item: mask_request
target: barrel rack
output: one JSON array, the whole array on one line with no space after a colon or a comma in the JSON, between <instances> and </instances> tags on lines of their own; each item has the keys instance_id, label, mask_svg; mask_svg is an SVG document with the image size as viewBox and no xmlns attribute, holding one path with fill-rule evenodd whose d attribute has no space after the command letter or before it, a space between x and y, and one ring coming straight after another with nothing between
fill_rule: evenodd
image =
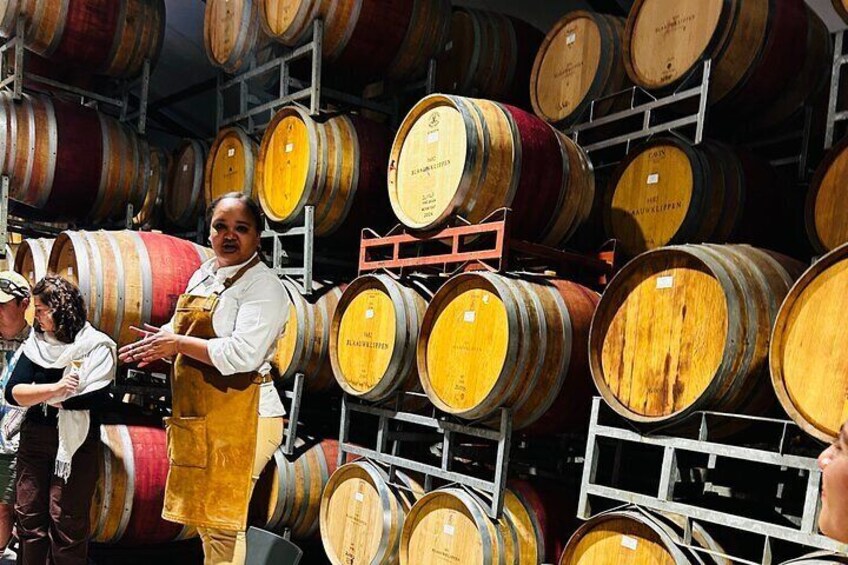
<instances>
[{"instance_id":1,"label":"barrel rack","mask_svg":"<svg viewBox=\"0 0 848 565\"><path fill-rule=\"evenodd\" d=\"M435 481L463 486L478 499L490 517L497 518L501 515L513 441L518 441L521 455L529 455L532 450L524 448L529 440L513 432L511 411L503 407L485 421L466 421L441 412L427 402L424 393L401 392L380 403L370 403L346 394L342 399L339 438L339 465L344 464L350 456L362 457L388 467L392 478L395 467L424 474L424 491L432 491ZM477 270L504 272L545 265L593 288L603 288L613 274L615 263L615 245L594 255L584 255L517 240L511 237L511 209L501 208L475 225L455 217L448 226L434 232L417 233L397 225L383 237L369 228L362 231L358 274L381 271L397 279L415 273L434 272L445 277L462 271ZM356 430L370 429L377 440L373 447L357 445L351 434L352 419L357 419ZM433 452L412 454L405 448L416 445L431 444L441 460L438 466L432 463ZM474 444L473 452L487 454L482 458L464 453L463 442ZM535 474L533 461L516 460L516 469L520 466ZM455 462L470 459L479 464L476 472ZM581 445L570 452L583 450ZM423 400L426 407L418 407Z\"/></svg>"},{"instance_id":2,"label":"barrel rack","mask_svg":"<svg viewBox=\"0 0 848 565\"><path fill-rule=\"evenodd\" d=\"M593 100L575 125L564 131L588 153L596 168L614 167L629 153L634 144L648 140L656 135L666 134L677 136L693 144L701 143L709 125L709 110L708 103L712 63L709 59L693 69L673 91L665 95L655 95L637 86ZM807 107L802 116L790 124L788 133L740 143L760 154L774 167L795 167L792 173L801 181L806 180L811 141L812 108ZM594 116L596 103L613 100L626 108L601 117ZM841 119L848 119L847 111Z\"/></svg>"},{"instance_id":3,"label":"barrel rack","mask_svg":"<svg viewBox=\"0 0 848 565\"><path fill-rule=\"evenodd\" d=\"M827 150L831 148L836 140L835 137L837 124L848 120L848 109L838 107L839 96L842 90L841 77L843 68L848 62L848 54L844 53L846 30L842 30L834 34L834 48L828 106L824 148Z\"/></svg>"},{"instance_id":4,"label":"barrel rack","mask_svg":"<svg viewBox=\"0 0 848 565\"><path fill-rule=\"evenodd\" d=\"M263 131L271 121L276 110L282 106L295 103L303 105L313 117L326 110L325 102L331 100L344 105L369 110L390 116L394 124L398 121L399 107L396 96L389 95L387 100L373 100L327 87L322 84L323 21L319 19L313 23L311 41L262 64L258 64L254 58L247 71L229 78L224 72L218 75L216 124L218 129L232 125L239 125L250 135ZM435 77L435 60L430 60L427 77L422 81L399 87L400 92L421 90L428 94L434 91ZM298 80L291 75L291 64L303 59L309 60L311 71L306 81ZM238 88L238 111L229 114L226 109L226 94ZM255 83L275 79L279 82L276 94L270 94L263 89L252 87Z\"/></svg>"},{"instance_id":5,"label":"barrel rack","mask_svg":"<svg viewBox=\"0 0 848 565\"><path fill-rule=\"evenodd\" d=\"M636 505L654 511L674 513L686 519L685 546L695 551L705 551L691 543L692 524L697 522L731 529L735 536L754 536L762 550L759 562L770 565L776 541L842 553L848 552L848 546L816 533L821 475L813 454L817 448L792 422L744 415L709 412L694 413L688 432L661 430L649 433L639 430L612 412L597 396L593 401L577 517L587 519L614 504ZM748 516L724 510L730 496L739 496L751 484L741 484L745 478L744 465L757 465L763 473L779 474L774 492L764 494L774 513ZM730 423L755 427L768 441L748 442L736 439L732 441L714 437L716 427ZM711 483L709 475L693 478L693 468L680 465L681 461L711 470L718 466L735 466L733 476L719 478L720 485ZM635 486L626 476L637 474L640 463L649 468L643 474L651 478L656 488L651 492L643 485ZM726 556L741 563L754 563L742 557ZM766 490L772 485L767 478L762 489ZM603 456L605 464L598 465ZM758 476L754 481L764 482Z\"/></svg>"},{"instance_id":6,"label":"barrel rack","mask_svg":"<svg viewBox=\"0 0 848 565\"><path fill-rule=\"evenodd\" d=\"M25 33L25 18L19 15L15 35L4 42L0 47L0 88L11 91L15 100L19 100L26 89L24 85L24 79L32 80L71 95L78 96L82 105L95 106L102 104L115 109L119 112L118 119L122 122L130 122L135 120L135 128L140 135L146 132L147 112L150 86L151 64L150 59L145 59L141 77L135 81L120 81L118 91L120 98L110 97L27 72L24 41ZM140 85L138 109L132 110L130 102L130 93L135 87L137 81ZM10 50L14 51L13 64L8 77L5 77L7 69L4 64L5 53Z\"/></svg>"},{"instance_id":7,"label":"barrel rack","mask_svg":"<svg viewBox=\"0 0 848 565\"><path fill-rule=\"evenodd\" d=\"M540 265L559 268L562 275L593 288L603 287L610 280L616 265L615 241L608 242L597 254L585 255L511 238L511 208L500 208L476 224L455 216L449 226L437 231L424 233L411 231L398 224L383 236L370 229L363 229L358 268L360 274L380 270L399 276L415 271L433 270L445 276L466 270L486 270L494 272L513 271Z\"/></svg>"}]
</instances>

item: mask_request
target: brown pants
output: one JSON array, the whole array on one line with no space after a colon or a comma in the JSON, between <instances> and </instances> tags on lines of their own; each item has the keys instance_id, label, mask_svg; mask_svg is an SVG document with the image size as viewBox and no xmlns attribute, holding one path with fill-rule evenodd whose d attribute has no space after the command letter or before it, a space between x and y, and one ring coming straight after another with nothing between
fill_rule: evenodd
<instances>
[{"instance_id":1,"label":"brown pants","mask_svg":"<svg viewBox=\"0 0 848 565\"><path fill-rule=\"evenodd\" d=\"M198 532L201 537L205 559L204 565L244 565L246 556L246 535L244 531L234 531L209 528L198 528ZM253 474L253 484L254 486L263 470L281 444L283 437L283 417L260 417L258 422L257 447L254 459Z\"/></svg>"},{"instance_id":2,"label":"brown pants","mask_svg":"<svg viewBox=\"0 0 848 565\"><path fill-rule=\"evenodd\" d=\"M24 565L87 565L90 507L98 476L97 458L98 426L93 425L86 440L73 456L72 471L67 483L55 476L54 469L58 443L58 433L56 427L25 422L22 427L18 454L15 509L18 522L18 532L20 540L20 562Z\"/></svg>"}]
</instances>

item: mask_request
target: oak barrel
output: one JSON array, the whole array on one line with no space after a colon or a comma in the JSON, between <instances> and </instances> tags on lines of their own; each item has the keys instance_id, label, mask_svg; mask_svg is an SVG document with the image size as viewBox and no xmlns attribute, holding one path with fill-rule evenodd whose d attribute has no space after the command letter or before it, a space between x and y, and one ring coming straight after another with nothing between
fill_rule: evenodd
<instances>
[{"instance_id":1,"label":"oak barrel","mask_svg":"<svg viewBox=\"0 0 848 565\"><path fill-rule=\"evenodd\" d=\"M168 468L168 462L165 432L162 428L130 425L101 425L98 464L98 478L90 510L91 541L104 544L128 546L147 546L195 537L197 533L194 528L164 520L161 516L164 503L164 491Z\"/></svg>"},{"instance_id":2,"label":"oak barrel","mask_svg":"<svg viewBox=\"0 0 848 565\"><path fill-rule=\"evenodd\" d=\"M202 262L212 257L212 250L181 239L158 233L129 231L65 231L57 237L50 254L48 271L66 278L78 286L88 308L88 320L96 327L111 337L121 346L137 340L137 334L129 329L129 325L142 326L145 322L157 326L169 321L174 311L178 297L184 292L191 276Z\"/></svg>"},{"instance_id":3,"label":"oak barrel","mask_svg":"<svg viewBox=\"0 0 848 565\"><path fill-rule=\"evenodd\" d=\"M31 287L48 273L48 266L51 250L55 240L52 238L26 238L20 245L13 259L14 266L14 270L24 276L28 281ZM9 260L8 253L7 260Z\"/></svg>"},{"instance_id":4,"label":"oak barrel","mask_svg":"<svg viewBox=\"0 0 848 565\"><path fill-rule=\"evenodd\" d=\"M623 251L630 256L670 244L713 242L743 242L772 247L783 247L788 223L781 203L787 192L772 168L749 153L712 140L695 145L676 137L662 137L650 141L631 151L615 171L604 195L601 208L606 235L620 241Z\"/></svg>"},{"instance_id":5,"label":"oak barrel","mask_svg":"<svg viewBox=\"0 0 848 565\"><path fill-rule=\"evenodd\" d=\"M270 221L286 226L300 221L305 205L315 206L314 224L316 236L338 235L359 238L359 231L366 223L373 227L385 213L385 167L391 141L390 132L382 125L355 115L337 115L325 121L316 121L303 109L292 106L279 110L266 130L260 146L256 172L256 192L260 203Z\"/></svg>"},{"instance_id":6,"label":"oak barrel","mask_svg":"<svg viewBox=\"0 0 848 565\"><path fill-rule=\"evenodd\" d=\"M799 261L743 245L687 245L662 248L644 253L626 265L611 281L600 301L592 321L589 343L589 358L592 375L602 397L619 414L638 423L678 422L699 409L762 414L774 404L774 394L766 380L769 335L781 301L803 269Z\"/></svg>"},{"instance_id":7,"label":"oak barrel","mask_svg":"<svg viewBox=\"0 0 848 565\"><path fill-rule=\"evenodd\" d=\"M797 78L803 66L805 54L807 28L807 11L803 0L774 1L770 0L683 0L670 4L664 0L636 0L629 14L624 36L624 60L627 71L634 83L649 90L668 89L679 84L705 59L712 59L709 96L712 103L725 102L736 113L760 109L767 100L777 98L784 88Z\"/></svg>"},{"instance_id":8,"label":"oak barrel","mask_svg":"<svg viewBox=\"0 0 848 565\"><path fill-rule=\"evenodd\" d=\"M214 65L231 74L237 74L247 70L253 59L259 64L270 61L276 54L275 48L263 30L260 21L260 8L261 0L207 0L204 15L204 44L208 59Z\"/></svg>"},{"instance_id":9,"label":"oak barrel","mask_svg":"<svg viewBox=\"0 0 848 565\"><path fill-rule=\"evenodd\" d=\"M324 21L323 57L335 69L349 72L358 79L375 78L411 79L426 73L428 60L440 52L447 38L450 22L450 0L420 0L413 2L402 0L263 0L261 12L264 30L278 41L292 47L311 39L313 22L318 18Z\"/></svg>"},{"instance_id":10,"label":"oak barrel","mask_svg":"<svg viewBox=\"0 0 848 565\"><path fill-rule=\"evenodd\" d=\"M339 467L327 483L321 501L320 526L322 543L332 565L345 565L351 563L365 563L375 565L389 565L397 563L400 539L405 517L411 507L423 494L423 489L416 481L398 470L391 481L407 488L396 487L391 483L386 470L368 461L356 461Z\"/></svg>"},{"instance_id":11,"label":"oak barrel","mask_svg":"<svg viewBox=\"0 0 848 565\"><path fill-rule=\"evenodd\" d=\"M684 547L683 528L672 520L640 510L623 510L603 513L590 519L576 531L569 541L559 561L559 565L639 565L649 563L659 565L695 565L704 563L700 553ZM717 565L731 565L730 561L715 554L723 554L723 548L696 522L692 527L692 545L714 552L708 561Z\"/></svg>"},{"instance_id":12,"label":"oak barrel","mask_svg":"<svg viewBox=\"0 0 848 565\"><path fill-rule=\"evenodd\" d=\"M469 95L527 106L528 102L527 86L532 71L532 59L542 42L543 34L526 22L500 13L456 7L452 15L450 37L443 52L437 60L435 82L436 92Z\"/></svg>"},{"instance_id":13,"label":"oak barrel","mask_svg":"<svg viewBox=\"0 0 848 565\"><path fill-rule=\"evenodd\" d=\"M420 327L430 293L427 288L413 283L403 284L387 275L375 274L360 276L347 286L337 305L330 330L330 357L334 375L339 385L346 393L371 401L383 400L398 391L420 390L415 364L416 346Z\"/></svg>"},{"instance_id":14,"label":"oak barrel","mask_svg":"<svg viewBox=\"0 0 848 565\"><path fill-rule=\"evenodd\" d=\"M258 514L258 524L264 529L280 533L286 528L290 529L293 538L301 540L315 537L318 533L322 494L330 477L337 470L338 444L336 440L325 439L317 443L305 443L298 438L294 456L288 457L278 450L266 467L259 479L253 493L251 503L251 514Z\"/></svg>"},{"instance_id":15,"label":"oak barrel","mask_svg":"<svg viewBox=\"0 0 848 565\"><path fill-rule=\"evenodd\" d=\"M151 146L150 157L150 169L147 181L147 189L141 207L136 212L132 222L136 226L152 226L158 224L167 177L170 164L170 156L161 149Z\"/></svg>"},{"instance_id":16,"label":"oak barrel","mask_svg":"<svg viewBox=\"0 0 848 565\"><path fill-rule=\"evenodd\" d=\"M590 321L598 300L597 293L574 283L553 279L523 279L483 272L461 274L452 278L440 288L428 305L422 324L417 347L418 370L423 388L434 405L444 411L464 418L475 419L492 416L501 407L511 407L513 427L539 433L561 432L586 426L592 389L587 367L586 346Z\"/></svg>"},{"instance_id":17,"label":"oak barrel","mask_svg":"<svg viewBox=\"0 0 848 565\"><path fill-rule=\"evenodd\" d=\"M848 343L841 316L843 305L848 305L845 289L848 282L848 243L825 255L804 272L786 296L774 325L769 359L772 383L782 406L801 428L822 441L831 442L835 440L845 419L846 401L834 392L843 390L848 382L846 347Z\"/></svg>"},{"instance_id":18,"label":"oak barrel","mask_svg":"<svg viewBox=\"0 0 848 565\"><path fill-rule=\"evenodd\" d=\"M174 153L169 171L163 199L163 210L168 221L179 227L195 227L199 216L203 213L205 207L204 186L203 180L208 146L205 142L198 140L184 140Z\"/></svg>"},{"instance_id":19,"label":"oak barrel","mask_svg":"<svg viewBox=\"0 0 848 565\"><path fill-rule=\"evenodd\" d=\"M164 38L166 13L164 0L17 0L3 3L0 18L0 36L9 37L15 35L17 14L25 18L24 44L28 49L58 64L70 64L94 73L117 77L134 77L141 73L145 59L150 59L151 65L155 64L159 56Z\"/></svg>"},{"instance_id":20,"label":"oak barrel","mask_svg":"<svg viewBox=\"0 0 848 565\"><path fill-rule=\"evenodd\" d=\"M848 196L848 191L843 180L844 176L848 170L848 137L837 143L828 153L817 169L807 194L805 210L805 225L810 240L817 251L823 253L830 251L848 242L848 220L842 210L842 204Z\"/></svg>"},{"instance_id":21,"label":"oak barrel","mask_svg":"<svg viewBox=\"0 0 848 565\"><path fill-rule=\"evenodd\" d=\"M624 90L630 84L622 60L622 37L625 20L617 17L578 9L563 16L547 34L536 56L530 81L530 98L535 114L549 123L559 126L568 126L583 118L603 116L614 107L614 100L608 99L596 102L590 109L592 102Z\"/></svg>"},{"instance_id":22,"label":"oak barrel","mask_svg":"<svg viewBox=\"0 0 848 565\"><path fill-rule=\"evenodd\" d=\"M588 216L594 195L594 172L586 154L568 138L537 117L515 107L491 101L443 95L430 95L418 102L403 120L392 147L389 168L389 198L396 217L409 228L423 230L438 228L453 216L458 215L473 223L478 222L500 207L513 208L513 236L556 246L568 238Z\"/></svg>"},{"instance_id":23,"label":"oak barrel","mask_svg":"<svg viewBox=\"0 0 848 565\"><path fill-rule=\"evenodd\" d=\"M302 295L295 284L286 280L282 281L291 301L288 319L278 342L273 362L283 380L293 378L297 372L304 374L304 390L315 393L336 391L338 386L333 374L329 353L330 343L330 327L339 301L346 285L332 285L318 283L309 298Z\"/></svg>"},{"instance_id":24,"label":"oak barrel","mask_svg":"<svg viewBox=\"0 0 848 565\"><path fill-rule=\"evenodd\" d=\"M209 151L206 161L204 176L204 182L206 202L210 203L218 197L231 192L240 192L249 196L253 195L255 163L258 151L258 144L249 137L244 130L238 127L231 127L220 130Z\"/></svg>"},{"instance_id":25,"label":"oak barrel","mask_svg":"<svg viewBox=\"0 0 848 565\"><path fill-rule=\"evenodd\" d=\"M9 94L1 94L0 99L0 171L10 177L10 198L53 218L87 219L91 221L101 221L125 216L127 203L132 203L136 208L142 204L146 187L144 178L150 170L150 148L144 141L116 120L89 108L40 95L23 95L21 102L14 102Z\"/></svg>"},{"instance_id":26,"label":"oak barrel","mask_svg":"<svg viewBox=\"0 0 848 565\"><path fill-rule=\"evenodd\" d=\"M426 494L413 505L404 522L400 541L400 563L404 565L430 564L435 560L447 562L492 565L500 563L519 563L519 556L525 548L519 544L528 541L516 534L512 513L505 508L502 518L496 522L490 519L477 499L464 490L455 488L445 488Z\"/></svg>"}]
</instances>

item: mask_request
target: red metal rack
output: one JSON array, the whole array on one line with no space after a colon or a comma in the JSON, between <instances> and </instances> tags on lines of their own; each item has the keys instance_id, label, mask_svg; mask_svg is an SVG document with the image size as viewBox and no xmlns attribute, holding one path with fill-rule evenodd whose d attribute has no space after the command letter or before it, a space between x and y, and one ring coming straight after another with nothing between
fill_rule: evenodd
<instances>
[{"instance_id":1,"label":"red metal rack","mask_svg":"<svg viewBox=\"0 0 848 565\"><path fill-rule=\"evenodd\" d=\"M450 274L462 271L483 270L498 272L513 270L547 268L557 270L559 275L566 276L594 287L604 287L616 268L616 245L614 241L608 242L599 252L588 255L558 249L517 239L511 238L511 209L502 207L477 224L470 224L459 218L455 219L454 224L434 232L416 233L399 224L383 236L369 229L363 229L358 269L360 274L383 269L400 274L410 271L433 270Z\"/></svg>"}]
</instances>

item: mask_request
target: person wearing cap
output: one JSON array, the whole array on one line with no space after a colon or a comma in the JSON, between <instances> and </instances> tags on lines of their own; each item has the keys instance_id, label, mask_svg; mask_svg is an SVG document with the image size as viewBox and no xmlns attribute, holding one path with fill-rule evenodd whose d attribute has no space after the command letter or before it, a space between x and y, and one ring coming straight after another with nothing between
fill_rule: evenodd
<instances>
[{"instance_id":1,"label":"person wearing cap","mask_svg":"<svg viewBox=\"0 0 848 565\"><path fill-rule=\"evenodd\" d=\"M116 344L106 335L92 327L86 320L86 307L79 288L61 277L49 275L40 280L32 289L35 317L34 329L21 347L21 352L4 393L7 403L28 408L21 427L17 466L15 511L20 549L19 562L25 565L84 565L88 563L89 514L98 476L99 415L108 397L108 387L114 379L116 370Z\"/></svg>"},{"instance_id":2,"label":"person wearing cap","mask_svg":"<svg viewBox=\"0 0 848 565\"><path fill-rule=\"evenodd\" d=\"M26 311L29 306L31 292L27 280L18 273L10 271L1 271L0 276L0 339L0 361L5 362L0 379L0 550L4 559L15 559L14 553L7 547L11 538L14 521L14 478L20 426L25 411L17 407L11 406L3 400L2 393L20 355L20 347L30 334L31 327L26 318Z\"/></svg>"}]
</instances>

